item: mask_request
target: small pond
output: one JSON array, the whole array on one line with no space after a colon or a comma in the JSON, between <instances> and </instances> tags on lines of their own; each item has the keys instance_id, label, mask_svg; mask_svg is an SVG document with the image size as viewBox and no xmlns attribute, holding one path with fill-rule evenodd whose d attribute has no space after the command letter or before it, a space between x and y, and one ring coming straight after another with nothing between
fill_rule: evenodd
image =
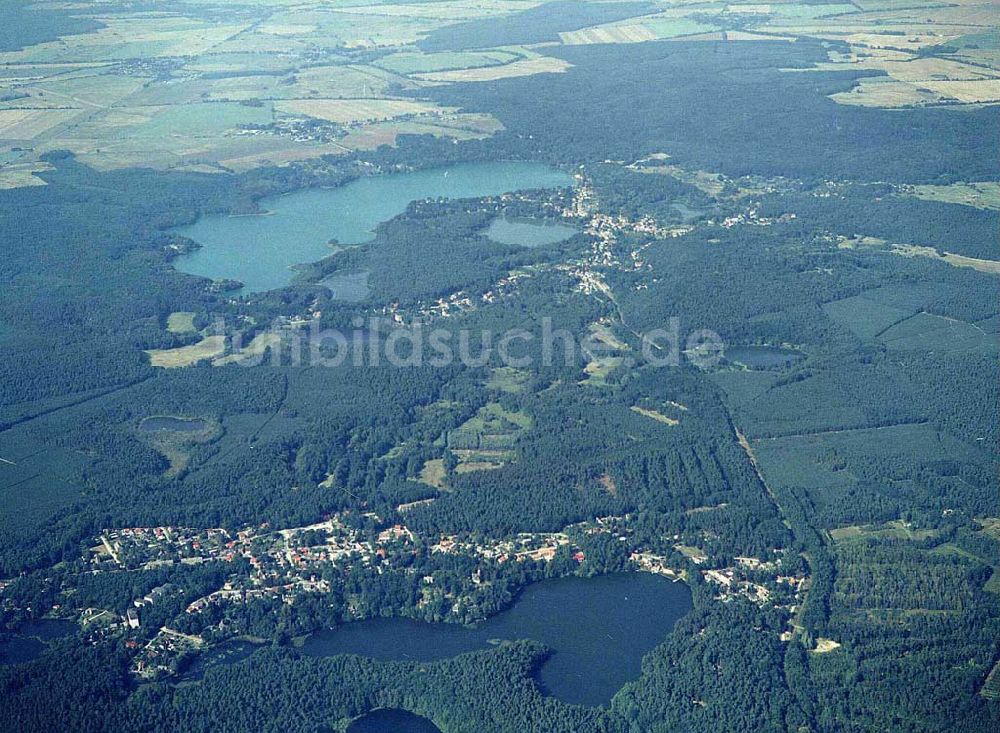
<instances>
[{"instance_id":1,"label":"small pond","mask_svg":"<svg viewBox=\"0 0 1000 733\"><path fill-rule=\"evenodd\" d=\"M521 246L531 248L565 241L578 232L577 228L556 222L517 220L500 217L493 220L490 225L483 233L490 239L501 244Z\"/></svg>"},{"instance_id":2,"label":"small pond","mask_svg":"<svg viewBox=\"0 0 1000 733\"><path fill-rule=\"evenodd\" d=\"M385 708L373 710L373 711L352 721L346 729L347 733L440 733L440 729L427 719L404 710Z\"/></svg>"},{"instance_id":3,"label":"small pond","mask_svg":"<svg viewBox=\"0 0 1000 733\"><path fill-rule=\"evenodd\" d=\"M68 636L76 631L77 625L71 621L63 619L40 619L22 623L15 629L13 633L0 638L0 665L15 664L32 661L40 656L50 641Z\"/></svg>"}]
</instances>

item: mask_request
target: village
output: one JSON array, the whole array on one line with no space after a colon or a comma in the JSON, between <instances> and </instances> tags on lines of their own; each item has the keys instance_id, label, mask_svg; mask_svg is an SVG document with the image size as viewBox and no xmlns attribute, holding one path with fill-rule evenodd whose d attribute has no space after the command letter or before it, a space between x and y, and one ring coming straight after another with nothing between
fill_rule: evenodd
<instances>
[{"instance_id":1,"label":"village","mask_svg":"<svg viewBox=\"0 0 1000 733\"><path fill-rule=\"evenodd\" d=\"M86 558L86 574L128 573L184 566L232 567L223 585L185 604L180 616L168 624L150 626L151 618L161 619L159 606L183 595L185 590L168 582L135 599L123 616L104 609L80 609L74 613L85 638L92 643L123 636L127 647L135 651L131 671L142 680L173 676L194 656L209 649L226 635L223 626L206 635L180 630L198 627L198 614L218 614L263 598L290 606L307 597L321 597L331 591L331 579L356 571L378 575L403 566L419 551L430 557L474 559L466 595L447 594L453 619L475 607L475 591L488 582L486 569L517 563L545 569L560 557L583 569L587 539L607 534L628 548L627 568L690 583L696 579L710 589L715 601L726 603L740 598L760 606L781 606L794 615L808 585L804 574L784 574L777 549L772 558L736 557L731 565L717 567L703 551L682 544L679 535L671 538L673 553L631 547L629 517L607 517L566 527L562 532L522 534L503 539L447 535L424 539L400 522L386 526L374 513L329 516L324 521L306 526L276 530L267 525L230 532L222 528L196 529L177 527L121 528L100 533ZM442 597L432 573L421 578L423 591L420 607ZM62 618L73 611L64 605L56 611ZM177 629L179 618L189 619Z\"/></svg>"}]
</instances>

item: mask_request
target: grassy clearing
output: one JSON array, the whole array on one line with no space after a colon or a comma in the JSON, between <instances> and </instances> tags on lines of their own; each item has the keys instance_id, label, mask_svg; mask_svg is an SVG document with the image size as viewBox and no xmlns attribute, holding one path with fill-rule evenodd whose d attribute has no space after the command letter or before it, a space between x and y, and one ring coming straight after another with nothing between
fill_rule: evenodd
<instances>
[{"instance_id":1,"label":"grassy clearing","mask_svg":"<svg viewBox=\"0 0 1000 733\"><path fill-rule=\"evenodd\" d=\"M525 392L532 376L528 372L511 367L504 366L492 369L490 376L484 385L489 389L516 394Z\"/></svg>"},{"instance_id":2,"label":"grassy clearing","mask_svg":"<svg viewBox=\"0 0 1000 733\"><path fill-rule=\"evenodd\" d=\"M630 409L638 414L664 424L672 426L678 425L680 421L662 414L662 413L649 409L637 406L632 406Z\"/></svg>"},{"instance_id":3,"label":"grassy clearing","mask_svg":"<svg viewBox=\"0 0 1000 733\"><path fill-rule=\"evenodd\" d=\"M666 162L670 156L665 153L658 153L628 166L630 170L646 174L665 175L689 184L711 197L719 197L725 192L725 181L721 174L698 170L690 171L675 165Z\"/></svg>"},{"instance_id":4,"label":"grassy clearing","mask_svg":"<svg viewBox=\"0 0 1000 733\"><path fill-rule=\"evenodd\" d=\"M983 209L988 209L1000 211L1000 182L966 182L947 185L915 185L907 192L916 197L926 200L963 205Z\"/></svg>"},{"instance_id":5,"label":"grassy clearing","mask_svg":"<svg viewBox=\"0 0 1000 733\"><path fill-rule=\"evenodd\" d=\"M673 547L683 555L696 563L704 562L708 557L706 553L696 547L678 544Z\"/></svg>"},{"instance_id":6,"label":"grassy clearing","mask_svg":"<svg viewBox=\"0 0 1000 733\"><path fill-rule=\"evenodd\" d=\"M217 358L213 362L213 366L223 366L233 363L239 364L246 363L255 363L270 348L275 348L281 344L281 335L270 331L256 335L250 343L243 347L238 352Z\"/></svg>"},{"instance_id":7,"label":"grassy clearing","mask_svg":"<svg viewBox=\"0 0 1000 733\"><path fill-rule=\"evenodd\" d=\"M519 435L532 426L532 419L524 413L505 410L499 403L488 403L458 428L449 432L447 436L447 446L459 461L456 471L460 473L499 467L514 460L516 456L514 449Z\"/></svg>"},{"instance_id":8,"label":"grassy clearing","mask_svg":"<svg viewBox=\"0 0 1000 733\"><path fill-rule=\"evenodd\" d=\"M982 528L983 532L996 540L1000 541L1000 518L990 517L975 520Z\"/></svg>"},{"instance_id":9,"label":"grassy clearing","mask_svg":"<svg viewBox=\"0 0 1000 733\"><path fill-rule=\"evenodd\" d=\"M214 359L222 355L225 350L225 336L210 336L202 339L199 343L187 346L164 350L147 350L146 352L150 357L151 366L165 368L177 368L190 366L205 359Z\"/></svg>"},{"instance_id":10,"label":"grassy clearing","mask_svg":"<svg viewBox=\"0 0 1000 733\"><path fill-rule=\"evenodd\" d=\"M880 525L852 525L829 530L830 537L835 543L848 542L866 538L890 538L917 541L935 536L938 531L931 529L915 529L903 520L892 520Z\"/></svg>"},{"instance_id":11,"label":"grassy clearing","mask_svg":"<svg viewBox=\"0 0 1000 733\"><path fill-rule=\"evenodd\" d=\"M820 637L816 639L815 647L810 651L815 654L823 654L831 652L841 647L842 645L834 640Z\"/></svg>"},{"instance_id":12,"label":"grassy clearing","mask_svg":"<svg viewBox=\"0 0 1000 733\"><path fill-rule=\"evenodd\" d=\"M608 386L607 378L611 372L621 366L624 362L624 357L603 357L591 361L585 366L584 371L588 377L578 383L584 385L602 387Z\"/></svg>"},{"instance_id":13,"label":"grassy clearing","mask_svg":"<svg viewBox=\"0 0 1000 733\"><path fill-rule=\"evenodd\" d=\"M196 331L194 323L195 313L191 312L180 312L172 312L168 317L166 327L169 332L179 334L187 333Z\"/></svg>"},{"instance_id":14,"label":"grassy clearing","mask_svg":"<svg viewBox=\"0 0 1000 733\"><path fill-rule=\"evenodd\" d=\"M996 662L980 690L980 695L985 698L991 700L996 700L1000 699L1000 661Z\"/></svg>"},{"instance_id":15,"label":"grassy clearing","mask_svg":"<svg viewBox=\"0 0 1000 733\"><path fill-rule=\"evenodd\" d=\"M935 248L922 246L894 244L891 249L896 254L908 257L924 257L939 260L956 267L970 268L988 274L1000 274L1000 261L974 258L946 252L940 254Z\"/></svg>"},{"instance_id":16,"label":"grassy clearing","mask_svg":"<svg viewBox=\"0 0 1000 733\"><path fill-rule=\"evenodd\" d=\"M609 348L621 351L626 351L630 350L629 345L621 341L614 333L611 327L606 324L600 323L594 323L589 325L588 335L591 339Z\"/></svg>"},{"instance_id":17,"label":"grassy clearing","mask_svg":"<svg viewBox=\"0 0 1000 733\"><path fill-rule=\"evenodd\" d=\"M442 490L447 488L446 478L447 474L443 459L431 459L426 462L422 468L419 476L419 480L437 489Z\"/></svg>"}]
</instances>

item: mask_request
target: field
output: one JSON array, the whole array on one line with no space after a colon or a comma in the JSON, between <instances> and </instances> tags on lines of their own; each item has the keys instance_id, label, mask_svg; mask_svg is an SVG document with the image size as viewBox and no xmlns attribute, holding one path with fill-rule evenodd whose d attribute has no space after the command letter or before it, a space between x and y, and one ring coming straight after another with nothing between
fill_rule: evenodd
<instances>
[{"instance_id":1,"label":"field","mask_svg":"<svg viewBox=\"0 0 1000 733\"><path fill-rule=\"evenodd\" d=\"M520 54L500 50L489 52L453 52L425 53L403 52L390 55L375 62L377 66L396 73L406 75L417 73L448 71L500 65L512 62L521 58Z\"/></svg>"},{"instance_id":2,"label":"field","mask_svg":"<svg viewBox=\"0 0 1000 733\"><path fill-rule=\"evenodd\" d=\"M917 256L930 258L945 262L953 267L967 267L984 273L995 274L1000 274L1000 261L974 258L947 252L939 253L934 247L924 247L913 245L897 245L892 245L892 251L903 256Z\"/></svg>"},{"instance_id":3,"label":"field","mask_svg":"<svg viewBox=\"0 0 1000 733\"><path fill-rule=\"evenodd\" d=\"M486 82L501 79L545 73L560 73L569 68L569 64L562 60L545 57L516 61L503 65L418 74L417 78L429 81L449 83L454 82Z\"/></svg>"},{"instance_id":4,"label":"field","mask_svg":"<svg viewBox=\"0 0 1000 733\"><path fill-rule=\"evenodd\" d=\"M1000 699L1000 660L994 666L985 681L980 691L980 695L985 698L991 700L996 700Z\"/></svg>"},{"instance_id":5,"label":"field","mask_svg":"<svg viewBox=\"0 0 1000 733\"><path fill-rule=\"evenodd\" d=\"M492 370L489 378L486 382L486 388L514 394L526 392L527 384L531 377L530 373L510 367L499 367Z\"/></svg>"},{"instance_id":6,"label":"field","mask_svg":"<svg viewBox=\"0 0 1000 733\"><path fill-rule=\"evenodd\" d=\"M927 200L966 205L978 208L996 210L1000 211L1000 183L992 182L970 183L946 185L920 185L912 187L912 195Z\"/></svg>"},{"instance_id":7,"label":"field","mask_svg":"<svg viewBox=\"0 0 1000 733\"><path fill-rule=\"evenodd\" d=\"M36 174L53 169L50 165L44 162L31 162L27 163L14 163L3 165L0 169L0 190L25 187L47 185L44 180Z\"/></svg>"},{"instance_id":8,"label":"field","mask_svg":"<svg viewBox=\"0 0 1000 733\"><path fill-rule=\"evenodd\" d=\"M421 481L437 489L445 489L447 473L442 459L431 459L424 464L419 477Z\"/></svg>"},{"instance_id":9,"label":"field","mask_svg":"<svg viewBox=\"0 0 1000 733\"><path fill-rule=\"evenodd\" d=\"M167 321L167 330L172 333L185 333L195 331L194 320L196 314L192 312L174 312L169 315Z\"/></svg>"},{"instance_id":10,"label":"field","mask_svg":"<svg viewBox=\"0 0 1000 733\"><path fill-rule=\"evenodd\" d=\"M569 45L604 43L634 43L707 33L717 30L715 26L683 18L660 18L653 17L641 23L629 22L590 28L559 34L563 43Z\"/></svg>"},{"instance_id":11,"label":"field","mask_svg":"<svg viewBox=\"0 0 1000 733\"><path fill-rule=\"evenodd\" d=\"M845 542L872 537L877 538L892 538L908 540L922 540L935 536L937 532L931 529L915 529L906 522L899 520L893 520L880 525L868 525L864 526L854 525L831 529L828 534L836 542Z\"/></svg>"},{"instance_id":12,"label":"field","mask_svg":"<svg viewBox=\"0 0 1000 733\"><path fill-rule=\"evenodd\" d=\"M607 377L616 369L624 363L624 357L601 357L589 361L585 366L584 371L587 376L580 384L602 387L607 385Z\"/></svg>"},{"instance_id":13,"label":"field","mask_svg":"<svg viewBox=\"0 0 1000 733\"><path fill-rule=\"evenodd\" d=\"M507 18L536 4L527 2L336 3L252 5L228 16L197 0L176 11L158 13L104 8L80 14L104 25L72 37L74 41L54 40L0 53L0 152L30 141L31 163L48 150L71 150L90 166L103 170L140 165L162 168L239 171L396 144L400 134L428 134L461 140L492 135L503 127L493 119L450 118L450 112L418 99L400 99L399 94L441 84L478 83L569 70L568 62L546 55L546 45L530 44L527 26L495 47L421 50L422 40L455 22ZM825 70L872 70L849 91L832 95L839 104L875 107L908 107L924 105L972 105L1000 100L1000 44L989 26L998 20L994 6L974 1L955 7L898 8L874 0L862 5L793 3L725 5L682 4L643 9L645 14L555 33L551 45L643 43L664 39L690 39L704 42L825 38L847 42L848 52L830 50L830 61L816 66ZM0 173L0 187L39 185L28 168ZM350 128L303 134L301 121L320 120ZM246 126L272 126L266 133L247 134ZM924 49L946 46L947 52L927 54Z\"/></svg>"},{"instance_id":14,"label":"field","mask_svg":"<svg viewBox=\"0 0 1000 733\"><path fill-rule=\"evenodd\" d=\"M257 364L269 349L275 348L281 344L281 334L270 332L264 332L254 337L249 343L244 345L237 351L234 344L234 353L214 359L213 366L224 366L228 364Z\"/></svg>"},{"instance_id":15,"label":"field","mask_svg":"<svg viewBox=\"0 0 1000 733\"><path fill-rule=\"evenodd\" d=\"M497 468L514 460L515 456L514 448L519 435L532 426L532 419L524 413L507 411L499 403L492 402L487 404L458 428L449 432L447 436L447 446L460 462L455 471L460 473Z\"/></svg>"},{"instance_id":16,"label":"field","mask_svg":"<svg viewBox=\"0 0 1000 733\"><path fill-rule=\"evenodd\" d=\"M680 421L674 418L669 417L657 411L637 406L629 408L634 412L643 416L664 424L672 426L680 424Z\"/></svg>"},{"instance_id":17,"label":"field","mask_svg":"<svg viewBox=\"0 0 1000 733\"><path fill-rule=\"evenodd\" d=\"M356 99L349 100L323 99L301 100L277 103L276 108L282 112L301 115L346 125L351 125L366 122L377 122L402 117L433 115L440 113L441 109L429 104L406 100Z\"/></svg>"},{"instance_id":18,"label":"field","mask_svg":"<svg viewBox=\"0 0 1000 733\"><path fill-rule=\"evenodd\" d=\"M147 351L150 357L150 362L154 367L175 368L190 366L206 359L213 359L222 355L225 350L225 336L209 336L202 339L199 343L188 346L165 350L153 350Z\"/></svg>"}]
</instances>

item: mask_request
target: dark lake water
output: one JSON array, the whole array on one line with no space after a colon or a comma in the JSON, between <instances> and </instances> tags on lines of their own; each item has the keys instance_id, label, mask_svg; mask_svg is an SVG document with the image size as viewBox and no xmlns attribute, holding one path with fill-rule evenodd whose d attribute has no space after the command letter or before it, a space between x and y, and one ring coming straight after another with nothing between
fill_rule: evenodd
<instances>
[{"instance_id":1,"label":"dark lake water","mask_svg":"<svg viewBox=\"0 0 1000 733\"><path fill-rule=\"evenodd\" d=\"M494 241L502 244L522 246L532 248L564 241L579 231L574 227L554 222L515 220L500 217L493 220L488 228L484 231L485 235Z\"/></svg>"},{"instance_id":2,"label":"dark lake water","mask_svg":"<svg viewBox=\"0 0 1000 733\"><path fill-rule=\"evenodd\" d=\"M13 634L5 640L0 639L0 665L21 663L31 661L39 657L44 650L47 642L70 635L77 629L76 624L68 620L52 619L41 619L23 623L16 628Z\"/></svg>"},{"instance_id":3,"label":"dark lake water","mask_svg":"<svg viewBox=\"0 0 1000 733\"><path fill-rule=\"evenodd\" d=\"M332 252L329 242L332 238L341 244L359 244L370 240L377 225L403 212L412 201L430 198L474 198L519 190L570 186L575 182L570 175L542 164L517 162L493 162L464 164L406 173L365 177L336 188L305 190L261 201L261 206L269 212L260 216L211 215L173 231L204 245L201 249L177 259L174 265L182 271L215 279L234 279L245 283L245 291L259 292L286 286L294 276L293 265L320 260Z\"/></svg>"},{"instance_id":4,"label":"dark lake water","mask_svg":"<svg viewBox=\"0 0 1000 733\"><path fill-rule=\"evenodd\" d=\"M798 351L770 346L750 345L752 346L737 346L726 348L725 357L728 361L741 364L752 369L770 369L784 367L805 357L803 353Z\"/></svg>"},{"instance_id":5,"label":"dark lake water","mask_svg":"<svg viewBox=\"0 0 1000 733\"><path fill-rule=\"evenodd\" d=\"M331 291L333 299L354 303L360 302L366 299L369 293L368 281L370 273L365 271L343 273L337 272L321 281L322 285L326 286Z\"/></svg>"},{"instance_id":6,"label":"dark lake water","mask_svg":"<svg viewBox=\"0 0 1000 733\"><path fill-rule=\"evenodd\" d=\"M196 418L183 418L164 416L153 417L145 418L140 424L140 429L144 432L199 432L204 430L208 427L208 423L204 420Z\"/></svg>"},{"instance_id":7,"label":"dark lake water","mask_svg":"<svg viewBox=\"0 0 1000 733\"><path fill-rule=\"evenodd\" d=\"M377 709L353 721L346 729L346 733L440 733L440 729L427 719L413 714L405 710L391 709Z\"/></svg>"},{"instance_id":8,"label":"dark lake water","mask_svg":"<svg viewBox=\"0 0 1000 733\"><path fill-rule=\"evenodd\" d=\"M198 655L177 678L177 682L192 682L202 679L208 669L217 666L225 666L233 664L247 658L262 645L246 641L230 640L204 653Z\"/></svg>"},{"instance_id":9,"label":"dark lake water","mask_svg":"<svg viewBox=\"0 0 1000 733\"><path fill-rule=\"evenodd\" d=\"M449 624L434 624L399 618L374 619L347 624L334 630L316 633L307 638L301 652L310 656L329 656L348 653L380 659L431 661L486 647L494 640L533 639L555 650L538 672L538 681L543 691L566 702L596 706L606 704L626 682L641 675L641 658L667 637L676 621L692 608L689 588L664 577L641 573L628 573L590 578L566 578L539 582L528 587L508 610L472 628Z\"/></svg>"}]
</instances>

